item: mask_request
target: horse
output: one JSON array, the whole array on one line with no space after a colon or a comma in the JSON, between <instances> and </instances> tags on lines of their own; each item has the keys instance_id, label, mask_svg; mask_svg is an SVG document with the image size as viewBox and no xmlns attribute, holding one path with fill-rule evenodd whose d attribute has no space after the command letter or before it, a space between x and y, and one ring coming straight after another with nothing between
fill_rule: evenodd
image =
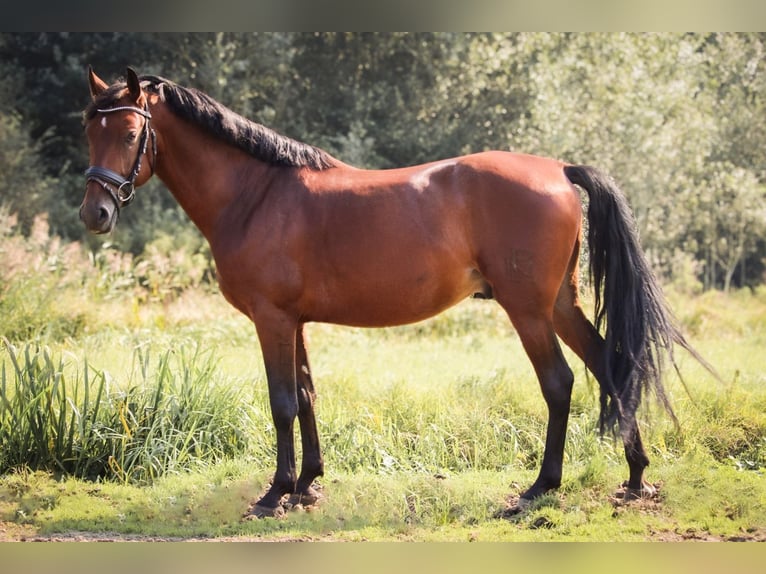
<instances>
[{"instance_id":1,"label":"horse","mask_svg":"<svg viewBox=\"0 0 766 574\"><path fill-rule=\"evenodd\" d=\"M675 420L662 383L663 363L677 344L702 360L685 339L640 246L635 221L625 197L613 179L597 168L507 151L488 151L414 166L383 170L364 170L346 164L318 148L287 137L239 115L202 92L154 75L140 76L128 67L125 79L109 85L88 68L90 100L82 115L90 159L80 217L89 232L110 233L137 189L156 173L210 244L222 293L228 302L253 321L263 356L276 439L276 469L270 488L245 513L253 517L280 517L292 504L315 505L322 496L313 481L325 473L314 411L316 396L304 336L304 326L311 321L362 327L386 327L424 320L473 295L493 299L504 309L534 368L548 412L544 452L538 476L506 513L522 512L535 499L561 485L565 441L574 376L563 355L559 339L581 359L600 385L600 431L619 429L630 476L623 485L626 498L652 496L656 488L643 477L649 463L635 415L644 394L651 390ZM593 323L585 315L579 296L579 256L585 234L589 251L589 270L596 300ZM298 419L302 448L300 475L295 468L294 423ZM588 196L586 217L583 213L582 189Z\"/></svg>"}]
</instances>

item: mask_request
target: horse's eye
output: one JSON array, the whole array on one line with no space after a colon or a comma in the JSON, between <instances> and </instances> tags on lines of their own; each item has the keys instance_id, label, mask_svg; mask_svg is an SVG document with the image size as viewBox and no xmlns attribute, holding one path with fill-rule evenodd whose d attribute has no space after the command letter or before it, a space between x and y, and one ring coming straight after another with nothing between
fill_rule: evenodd
<instances>
[{"instance_id":1,"label":"horse's eye","mask_svg":"<svg viewBox=\"0 0 766 574\"><path fill-rule=\"evenodd\" d=\"M132 145L136 141L137 133L133 131L132 131L127 134L125 140L128 145Z\"/></svg>"}]
</instances>

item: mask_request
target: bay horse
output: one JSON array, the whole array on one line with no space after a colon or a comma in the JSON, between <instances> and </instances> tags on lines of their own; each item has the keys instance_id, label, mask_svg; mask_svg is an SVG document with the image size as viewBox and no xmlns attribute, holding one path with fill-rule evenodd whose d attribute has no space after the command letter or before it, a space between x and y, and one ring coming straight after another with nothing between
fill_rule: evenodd
<instances>
[{"instance_id":1,"label":"bay horse","mask_svg":"<svg viewBox=\"0 0 766 574\"><path fill-rule=\"evenodd\" d=\"M520 511L537 497L561 485L565 438L574 378L557 339L568 345L594 375L600 387L600 429L619 427L629 471L625 492L635 497L651 495L654 487L643 478L648 461L635 416L643 395L652 390L673 417L661 380L663 360L678 344L698 357L680 332L639 244L635 222L624 196L610 178L596 168L503 151L491 151L398 169L364 170L347 165L318 148L290 139L236 114L204 93L156 76L141 76L128 67L126 79L109 86L90 69L88 73L91 101L82 114L91 157L80 217L91 233L108 233L114 228L122 208L132 200L136 189L156 173L210 244L224 298L253 321L262 350L277 444L276 470L270 488L247 512L257 517L282 515L285 497L291 503L315 504L320 495L311 484L325 472L313 408L316 396L304 340L304 325L311 321L366 327L385 327L424 320L473 295L495 299L507 313L535 370L549 414L540 474L511 511ZM593 323L585 317L578 295L578 263L584 228L579 188L588 193L587 240L596 311ZM303 449L300 475L296 471L293 425L297 416Z\"/></svg>"}]
</instances>

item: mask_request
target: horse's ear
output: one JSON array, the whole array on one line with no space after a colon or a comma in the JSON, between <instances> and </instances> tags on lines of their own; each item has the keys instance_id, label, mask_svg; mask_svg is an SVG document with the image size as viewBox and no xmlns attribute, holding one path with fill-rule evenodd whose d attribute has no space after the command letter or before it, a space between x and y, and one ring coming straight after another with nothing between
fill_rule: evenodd
<instances>
[{"instance_id":1,"label":"horse's ear","mask_svg":"<svg viewBox=\"0 0 766 574\"><path fill-rule=\"evenodd\" d=\"M131 67L127 67L127 82L129 93L131 98L134 102L138 103L139 99L142 95L142 91L140 86L140 82L138 76L135 71Z\"/></svg>"},{"instance_id":2,"label":"horse's ear","mask_svg":"<svg viewBox=\"0 0 766 574\"><path fill-rule=\"evenodd\" d=\"M90 65L88 68L89 83L90 91L92 99L94 99L108 88L108 85L96 75L92 67Z\"/></svg>"}]
</instances>

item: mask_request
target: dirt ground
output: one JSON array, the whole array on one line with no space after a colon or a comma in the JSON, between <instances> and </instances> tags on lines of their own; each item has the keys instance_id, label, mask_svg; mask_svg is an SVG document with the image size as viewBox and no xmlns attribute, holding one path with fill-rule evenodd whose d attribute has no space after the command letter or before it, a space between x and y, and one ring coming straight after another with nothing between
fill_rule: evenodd
<instances>
[{"instance_id":1,"label":"dirt ground","mask_svg":"<svg viewBox=\"0 0 766 574\"><path fill-rule=\"evenodd\" d=\"M214 538L192 537L164 537L134 534L124 534L112 532L84 532L76 531L46 535L40 535L32 526L18 525L14 523L0 522L0 542L244 542L307 541L320 540L320 538L307 537L303 538L287 537L274 537L270 538L245 536L239 537L218 537Z\"/></svg>"},{"instance_id":2,"label":"dirt ground","mask_svg":"<svg viewBox=\"0 0 766 574\"><path fill-rule=\"evenodd\" d=\"M260 537L248 536L207 538L201 537L161 537L148 535L126 534L111 532L84 532L76 531L46 535L39 534L34 527L5 522L0 522L0 542L269 542L282 541L289 542L332 541L333 537L304 537L300 538L290 537ZM717 536L695 530L683 531L664 531L650 532L647 541L666 542L766 542L766 526L733 536L725 537Z\"/></svg>"},{"instance_id":3,"label":"dirt ground","mask_svg":"<svg viewBox=\"0 0 766 574\"><path fill-rule=\"evenodd\" d=\"M332 541L338 538L331 536L321 537L317 536L289 537L276 535L267 537L262 536L190 537L169 537L111 532L92 532L74 531L47 535L39 533L34 526L0 521L0 542L261 542ZM661 542L766 542L766 525L730 536L719 536L695 529L681 530L683 529L650 531L645 541ZM619 489L611 499L615 515L625 511L628 506L635 510L637 506L642 513L653 514L660 512L662 503L658 495L661 484L655 483L652 495L635 498L626 498L624 489ZM515 507L517 500L508 499L509 505Z\"/></svg>"}]
</instances>

